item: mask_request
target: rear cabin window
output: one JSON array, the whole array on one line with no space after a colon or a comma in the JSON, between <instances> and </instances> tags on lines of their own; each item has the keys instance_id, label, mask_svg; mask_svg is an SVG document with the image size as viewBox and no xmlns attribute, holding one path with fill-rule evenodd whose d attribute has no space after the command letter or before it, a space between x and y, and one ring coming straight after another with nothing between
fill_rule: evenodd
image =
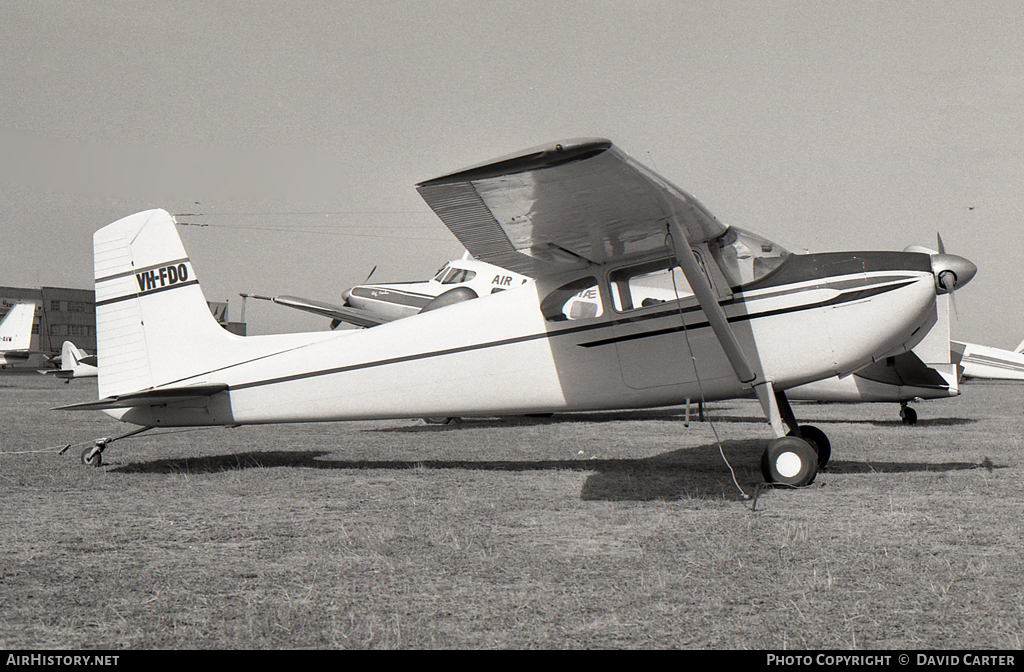
<instances>
[{"instance_id":1,"label":"rear cabin window","mask_svg":"<svg viewBox=\"0 0 1024 672\"><path fill-rule=\"evenodd\" d=\"M603 305L597 279L593 277L586 277L567 284L551 292L541 303L541 310L546 320L554 322L595 318L604 314Z\"/></svg>"}]
</instances>

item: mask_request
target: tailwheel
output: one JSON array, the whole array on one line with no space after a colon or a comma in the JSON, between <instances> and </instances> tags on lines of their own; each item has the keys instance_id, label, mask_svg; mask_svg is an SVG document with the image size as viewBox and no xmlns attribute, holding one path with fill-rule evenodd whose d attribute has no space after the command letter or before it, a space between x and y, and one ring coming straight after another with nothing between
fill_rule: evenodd
<instances>
[{"instance_id":1,"label":"tailwheel","mask_svg":"<svg viewBox=\"0 0 1024 672\"><path fill-rule=\"evenodd\" d=\"M917 421L917 415L916 411L904 402L901 405L899 414L904 425L915 425Z\"/></svg>"},{"instance_id":2,"label":"tailwheel","mask_svg":"<svg viewBox=\"0 0 1024 672\"><path fill-rule=\"evenodd\" d=\"M762 474L767 482L799 487L811 484L818 473L818 456L810 442L795 436L785 436L771 441L762 456L761 463Z\"/></svg>"},{"instance_id":3,"label":"tailwheel","mask_svg":"<svg viewBox=\"0 0 1024 672\"><path fill-rule=\"evenodd\" d=\"M795 432L790 432L789 436L798 436L811 444L817 455L817 466L818 470L823 469L829 461L831 456L831 447L830 442L825 433L816 427L809 425L800 425L798 428L798 434Z\"/></svg>"},{"instance_id":4,"label":"tailwheel","mask_svg":"<svg viewBox=\"0 0 1024 672\"><path fill-rule=\"evenodd\" d=\"M86 448L81 455L81 461L83 465L97 467L102 466L102 452L105 447L105 444L97 443L96 445Z\"/></svg>"}]
</instances>

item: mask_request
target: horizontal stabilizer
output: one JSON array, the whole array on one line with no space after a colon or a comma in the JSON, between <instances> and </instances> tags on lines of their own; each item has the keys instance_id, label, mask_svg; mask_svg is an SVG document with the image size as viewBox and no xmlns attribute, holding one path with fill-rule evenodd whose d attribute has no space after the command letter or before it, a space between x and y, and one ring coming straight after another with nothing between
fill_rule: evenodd
<instances>
[{"instance_id":1,"label":"horizontal stabilizer","mask_svg":"<svg viewBox=\"0 0 1024 672\"><path fill-rule=\"evenodd\" d=\"M179 387L162 388L106 397L98 400L58 407L51 410L100 410L139 407L157 406L198 399L203 399L228 390L228 384L210 384Z\"/></svg>"},{"instance_id":2,"label":"horizontal stabilizer","mask_svg":"<svg viewBox=\"0 0 1024 672\"><path fill-rule=\"evenodd\" d=\"M59 378L70 378L74 377L74 373L72 370L52 369L41 369L36 372L45 375L53 375Z\"/></svg>"}]
</instances>

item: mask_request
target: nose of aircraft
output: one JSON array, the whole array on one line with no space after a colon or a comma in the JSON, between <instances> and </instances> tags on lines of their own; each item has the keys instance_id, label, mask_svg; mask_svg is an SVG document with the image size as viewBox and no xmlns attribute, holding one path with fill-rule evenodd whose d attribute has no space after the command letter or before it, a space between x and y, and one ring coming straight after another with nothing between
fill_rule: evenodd
<instances>
[{"instance_id":1,"label":"nose of aircraft","mask_svg":"<svg viewBox=\"0 0 1024 672\"><path fill-rule=\"evenodd\" d=\"M957 255L946 254L940 253L931 255L931 266L936 279L937 293L942 294L951 293L967 284L976 275L977 267L970 261Z\"/></svg>"}]
</instances>

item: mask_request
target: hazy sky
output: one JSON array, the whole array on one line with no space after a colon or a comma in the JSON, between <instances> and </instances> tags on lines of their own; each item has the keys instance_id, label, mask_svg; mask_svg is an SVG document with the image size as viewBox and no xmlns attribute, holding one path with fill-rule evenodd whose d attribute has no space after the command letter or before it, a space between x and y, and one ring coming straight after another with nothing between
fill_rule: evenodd
<instances>
[{"instance_id":1,"label":"hazy sky","mask_svg":"<svg viewBox=\"0 0 1024 672\"><path fill-rule=\"evenodd\" d=\"M97 228L136 211L160 206L197 225L178 227L209 300L231 300L233 319L239 317L239 292L286 293L333 301L376 266L375 281L422 279L463 250L417 195L414 183L536 144L580 136L605 136L695 196L724 222L759 232L796 252L933 246L940 231L948 251L973 259L979 274L957 297L960 319L952 325L954 337L1011 349L1024 337L1024 39L1024 4L1018 0L955 2L620 1L488 0L284 2L32 2L0 0L0 285L92 287L91 236ZM327 321L270 304L248 303L250 333L322 329Z\"/></svg>"}]
</instances>

